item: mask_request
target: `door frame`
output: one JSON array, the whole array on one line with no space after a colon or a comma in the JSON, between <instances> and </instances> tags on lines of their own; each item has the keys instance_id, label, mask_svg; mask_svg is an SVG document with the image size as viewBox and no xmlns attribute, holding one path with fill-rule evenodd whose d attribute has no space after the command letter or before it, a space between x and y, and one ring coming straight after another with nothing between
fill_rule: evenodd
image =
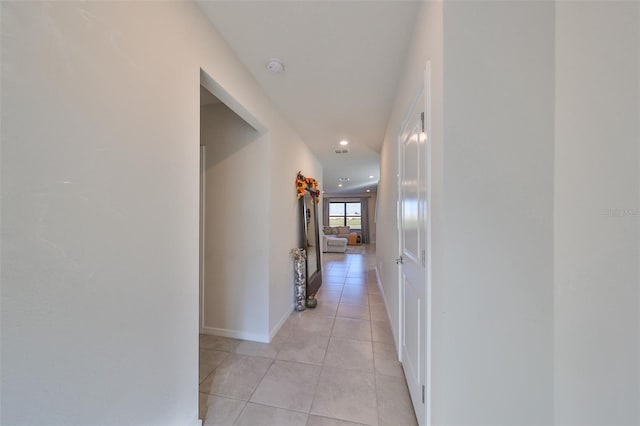
<instances>
[{"instance_id":1,"label":"door frame","mask_svg":"<svg viewBox=\"0 0 640 426\"><path fill-rule=\"evenodd\" d=\"M426 148L425 163L421 165L426 173L427 192L425 202L429 211L426 216L425 233L426 262L424 287L425 301L425 330L424 371L425 377L423 377L425 389L424 417L426 426L430 426L432 422L432 380L431 362L432 358L432 276L432 237L431 224L432 180L431 153L432 139L431 92L431 63L429 59L425 66L422 83L414 99L411 103L397 137L398 155L397 162L397 179L398 199L396 204L398 256L402 256L401 207L401 184L402 151L400 147L402 141L401 137L411 119L410 114L416 107L421 96L423 96L424 125L426 136ZM404 335L403 323L402 319L404 315L402 276L402 264L398 264L397 273L398 303L398 343L397 347L399 360L402 361L404 357L402 346Z\"/></svg>"}]
</instances>

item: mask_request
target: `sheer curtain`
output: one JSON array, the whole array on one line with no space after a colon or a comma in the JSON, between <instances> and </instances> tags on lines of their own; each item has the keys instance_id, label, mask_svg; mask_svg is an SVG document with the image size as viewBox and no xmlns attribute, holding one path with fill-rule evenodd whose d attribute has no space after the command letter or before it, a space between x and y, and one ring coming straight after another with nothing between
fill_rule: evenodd
<instances>
[{"instance_id":1,"label":"sheer curtain","mask_svg":"<svg viewBox=\"0 0 640 426\"><path fill-rule=\"evenodd\" d=\"M360 199L361 209L361 242L365 244L369 244L369 233L368 200L367 196Z\"/></svg>"}]
</instances>

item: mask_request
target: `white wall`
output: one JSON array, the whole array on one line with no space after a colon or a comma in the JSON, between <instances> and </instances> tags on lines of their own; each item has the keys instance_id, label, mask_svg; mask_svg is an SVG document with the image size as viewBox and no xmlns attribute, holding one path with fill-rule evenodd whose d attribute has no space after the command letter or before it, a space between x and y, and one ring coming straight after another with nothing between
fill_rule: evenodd
<instances>
[{"instance_id":1,"label":"white wall","mask_svg":"<svg viewBox=\"0 0 640 426\"><path fill-rule=\"evenodd\" d=\"M257 212L270 217L269 239L277 235L279 242L262 255L270 264L269 315L292 304L292 276L288 251L296 239L294 169L320 167L313 156L283 119L198 8L190 2L111 2L67 3L2 2L2 59L1 218L2 346L1 350L2 424L49 425L99 424L174 425L196 424L198 404L198 336L199 88L201 67L267 128L270 145L268 172L258 189L268 192L270 202ZM275 221L270 213L282 213Z\"/></svg>"},{"instance_id":2,"label":"white wall","mask_svg":"<svg viewBox=\"0 0 640 426\"><path fill-rule=\"evenodd\" d=\"M433 190L433 424L638 424L640 420L640 224L640 82L640 7L637 3L587 2L448 2L443 5L427 3L418 21L425 24L416 30L383 147L378 222L378 265L393 329L397 333L397 276L392 260L397 254L395 211L397 152L395 139L403 116L421 79L422 65L429 57L434 65Z\"/></svg>"},{"instance_id":3,"label":"white wall","mask_svg":"<svg viewBox=\"0 0 640 426\"><path fill-rule=\"evenodd\" d=\"M570 425L640 425L640 238L640 131L640 63L640 7L638 2L558 2L556 6L556 79L554 215L555 233L555 424Z\"/></svg>"},{"instance_id":4,"label":"white wall","mask_svg":"<svg viewBox=\"0 0 640 426\"><path fill-rule=\"evenodd\" d=\"M267 173L268 164L264 160L268 155L267 137L254 129L224 104L201 107L201 142L206 148L205 189L205 227L203 317L202 332L257 341L269 341L268 317L269 303L253 303L259 300L268 300L268 259L264 255L268 250L268 216L258 213L268 203L267 192L258 190L258 183Z\"/></svg>"},{"instance_id":5,"label":"white wall","mask_svg":"<svg viewBox=\"0 0 640 426\"><path fill-rule=\"evenodd\" d=\"M443 413L448 424L550 424L553 420L552 386L553 382L553 218L554 4L550 2L482 2L444 3L444 134L444 180L443 199L446 237L444 246L445 294L441 301L445 319L442 344L447 356L443 363Z\"/></svg>"},{"instance_id":6,"label":"white wall","mask_svg":"<svg viewBox=\"0 0 640 426\"><path fill-rule=\"evenodd\" d=\"M397 225L396 209L398 196L397 175L398 158L397 137L411 105L423 83L426 61L431 60L432 78L432 135L432 182L433 274L434 282L442 282L441 267L443 252L440 248L442 244L442 204L441 200L443 140L442 102L443 90L443 17L442 2L425 2L416 20L416 27L408 50L407 61L397 91L381 152L381 177L377 192L377 267L383 289L383 293L397 347L399 317L398 276L395 260L398 256ZM438 330L434 330L434 350L441 348ZM440 404L441 394L434 392L434 406ZM441 287L434 287L434 297L440 297ZM439 371L434 370L434 384L440 379ZM435 352L434 363L440 362Z\"/></svg>"},{"instance_id":7,"label":"white wall","mask_svg":"<svg viewBox=\"0 0 640 426\"><path fill-rule=\"evenodd\" d=\"M315 178L318 182L322 182L322 167L319 161L312 155L307 147L296 142L292 135L282 132L278 133L271 131L271 140L275 142L270 151L269 163L272 171L270 185L266 181L263 186L269 195L270 202L268 211L264 210L270 217L269 238L269 253L270 301L269 322L270 334L272 338L293 310L293 260L289 254L290 250L299 246L300 237L299 232L299 222L302 218L299 201L296 197L295 179L299 170L304 176ZM318 211L319 223L322 223L322 206L318 205Z\"/></svg>"},{"instance_id":8,"label":"white wall","mask_svg":"<svg viewBox=\"0 0 640 426\"><path fill-rule=\"evenodd\" d=\"M396 196L397 150L396 135L420 84L426 60L432 60L432 155L432 224L433 334L432 387L434 424L549 424L553 421L552 394L552 307L553 241L552 237L553 115L553 34L554 12L552 3L450 2L425 5L415 34L404 77L399 88L382 153L382 178L379 190L378 253L386 302L397 337L397 273L393 260L397 255L395 203Z\"/></svg>"}]
</instances>

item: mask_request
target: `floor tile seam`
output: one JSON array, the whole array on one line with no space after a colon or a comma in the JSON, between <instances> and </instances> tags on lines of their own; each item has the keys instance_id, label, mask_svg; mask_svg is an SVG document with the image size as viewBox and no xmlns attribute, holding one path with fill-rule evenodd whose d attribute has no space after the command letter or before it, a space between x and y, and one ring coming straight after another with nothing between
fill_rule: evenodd
<instances>
[{"instance_id":1,"label":"floor tile seam","mask_svg":"<svg viewBox=\"0 0 640 426\"><path fill-rule=\"evenodd\" d=\"M311 411L313 407L313 405L316 399L320 382L322 378L322 376L325 366L324 362L324 358L323 356L323 361L320 367L320 372L318 376L318 379L315 385L315 387L309 408L309 415L311 415ZM326 358L326 354L327 350L325 350L325 356ZM328 345L327 343L327 347L328 349ZM308 418L307 421L308 423Z\"/></svg>"},{"instance_id":2,"label":"floor tile seam","mask_svg":"<svg viewBox=\"0 0 640 426\"><path fill-rule=\"evenodd\" d=\"M244 411L249 401L247 401L227 396L224 396L216 394L210 394L212 395L224 398L242 402L243 404L241 409L238 413L233 419L231 425L235 425L237 421ZM206 421L206 415L202 420L202 424L204 425ZM207 403L207 408L209 408L209 406ZM207 414L209 414L208 411L207 409Z\"/></svg>"},{"instance_id":3,"label":"floor tile seam","mask_svg":"<svg viewBox=\"0 0 640 426\"><path fill-rule=\"evenodd\" d=\"M217 366L213 368L211 372L199 383L199 387L212 375L223 362L227 359L229 355L227 355Z\"/></svg>"},{"instance_id":4,"label":"floor tile seam","mask_svg":"<svg viewBox=\"0 0 640 426\"><path fill-rule=\"evenodd\" d=\"M249 400L225 394L214 392L206 395L213 396L222 397L228 399L230 399L243 402L249 402Z\"/></svg>"},{"instance_id":5,"label":"floor tile seam","mask_svg":"<svg viewBox=\"0 0 640 426\"><path fill-rule=\"evenodd\" d=\"M321 365L322 364L311 363L307 363L300 361L294 361L290 360L278 359L279 360L274 360L274 364L277 361L282 362L298 364L301 366L302 366L309 367L307 366L320 367Z\"/></svg>"},{"instance_id":6,"label":"floor tile seam","mask_svg":"<svg viewBox=\"0 0 640 426\"><path fill-rule=\"evenodd\" d=\"M379 372L376 369L375 374L377 375L384 376L382 377L396 378L398 379L403 377L404 376L399 376L387 374Z\"/></svg>"},{"instance_id":7,"label":"floor tile seam","mask_svg":"<svg viewBox=\"0 0 640 426\"><path fill-rule=\"evenodd\" d=\"M199 350L205 350L212 351L225 352L231 354L232 354L235 352L224 349L208 348L199 347Z\"/></svg>"},{"instance_id":8,"label":"floor tile seam","mask_svg":"<svg viewBox=\"0 0 640 426\"><path fill-rule=\"evenodd\" d=\"M238 353L232 353L238 355L239 355L256 358L268 359L272 360L276 359L277 355L280 351L279 348L274 356L274 357L265 356L261 355L248 354Z\"/></svg>"},{"instance_id":9,"label":"floor tile seam","mask_svg":"<svg viewBox=\"0 0 640 426\"><path fill-rule=\"evenodd\" d=\"M374 382L374 388L376 408L376 423L379 424L380 422L380 418L378 414L378 390L376 384L376 377L375 371L370 373L366 371L360 370L356 370L330 365L322 365L322 370L320 373L321 378L326 366L330 369L343 371L346 372L354 372L366 374L372 374ZM359 425L370 426L374 426L367 423L363 423L355 422L349 419L342 417L329 417L325 415L312 413L314 412L310 410L309 415L328 418L328 419L341 420L341 421L354 423ZM316 386L316 393L313 397L311 404L311 409L313 409L313 402L315 402L318 390L318 386L320 385L320 380L318 380L318 384Z\"/></svg>"},{"instance_id":10,"label":"floor tile seam","mask_svg":"<svg viewBox=\"0 0 640 426\"><path fill-rule=\"evenodd\" d=\"M309 407L309 411L303 411L290 408L286 408L281 406L275 405L271 405L267 403L249 400L245 402L249 403L259 405L270 408L275 408L296 413L310 415L311 405Z\"/></svg>"},{"instance_id":11,"label":"floor tile seam","mask_svg":"<svg viewBox=\"0 0 640 426\"><path fill-rule=\"evenodd\" d=\"M233 420L231 424L232 425L236 425L241 416L243 415L248 405L249 401L244 401L244 404L241 410L240 411Z\"/></svg>"},{"instance_id":12,"label":"floor tile seam","mask_svg":"<svg viewBox=\"0 0 640 426\"><path fill-rule=\"evenodd\" d=\"M378 383L377 376L375 370L375 359L374 361L374 384L376 403L376 416L377 424L380 425L380 405L378 401Z\"/></svg>"},{"instance_id":13,"label":"floor tile seam","mask_svg":"<svg viewBox=\"0 0 640 426\"><path fill-rule=\"evenodd\" d=\"M359 338L352 337L336 336L331 336L331 338L335 338L341 340L352 340L360 342L364 342L371 343L373 342L370 340L366 340Z\"/></svg>"},{"instance_id":14,"label":"floor tile seam","mask_svg":"<svg viewBox=\"0 0 640 426\"><path fill-rule=\"evenodd\" d=\"M325 415L315 414L311 414L310 412L310 415L312 415L316 417L319 417L332 420L336 420L348 422L358 426L371 426L366 424L352 421L348 420L344 420L336 417L330 417Z\"/></svg>"},{"instance_id":15,"label":"floor tile seam","mask_svg":"<svg viewBox=\"0 0 640 426\"><path fill-rule=\"evenodd\" d=\"M247 401L250 401L253 396L260 385L275 362L275 359L272 359L269 365L265 370L265 371L260 379L252 391Z\"/></svg>"},{"instance_id":16,"label":"floor tile seam","mask_svg":"<svg viewBox=\"0 0 640 426\"><path fill-rule=\"evenodd\" d=\"M310 415L327 418L330 419L350 423L361 426L375 426L367 423L361 423L350 420L343 417L329 417L325 415L310 413ZM383 425L379 425L377 426L381 426Z\"/></svg>"}]
</instances>

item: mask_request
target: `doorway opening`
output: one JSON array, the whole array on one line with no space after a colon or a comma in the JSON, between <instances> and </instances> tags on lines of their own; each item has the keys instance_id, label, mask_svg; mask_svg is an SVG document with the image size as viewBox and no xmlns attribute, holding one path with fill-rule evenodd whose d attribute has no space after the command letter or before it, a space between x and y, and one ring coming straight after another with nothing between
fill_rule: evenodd
<instances>
[{"instance_id":1,"label":"doorway opening","mask_svg":"<svg viewBox=\"0 0 640 426\"><path fill-rule=\"evenodd\" d=\"M261 250L261 245L267 243L268 233L260 209L260 198L259 183L267 174L267 146L265 133L254 117L206 74L202 71L200 90L200 311L200 333L210 335L260 341L264 340L263 326L266 313L247 302L247 295L253 295L267 301L268 289L264 279L267 264L261 265L255 252Z\"/></svg>"}]
</instances>

